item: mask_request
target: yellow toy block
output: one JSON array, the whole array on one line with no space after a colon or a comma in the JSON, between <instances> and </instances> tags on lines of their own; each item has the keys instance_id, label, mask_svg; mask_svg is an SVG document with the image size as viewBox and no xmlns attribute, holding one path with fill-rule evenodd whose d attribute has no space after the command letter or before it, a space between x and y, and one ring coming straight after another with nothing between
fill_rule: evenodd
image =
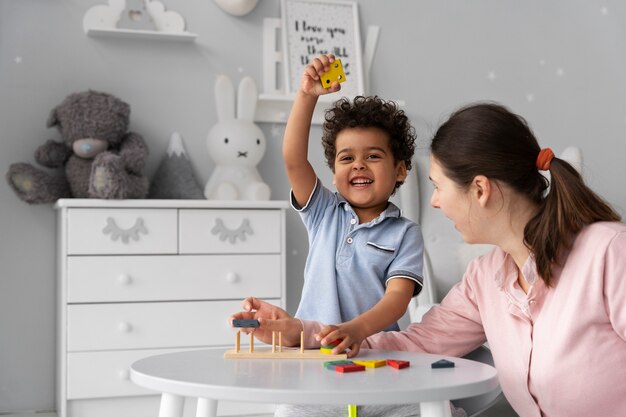
<instances>
[{"instance_id":1,"label":"yellow toy block","mask_svg":"<svg viewBox=\"0 0 626 417\"><path fill-rule=\"evenodd\" d=\"M348 405L348 411L349 417L357 417L357 406L355 405Z\"/></svg>"},{"instance_id":2,"label":"yellow toy block","mask_svg":"<svg viewBox=\"0 0 626 417\"><path fill-rule=\"evenodd\" d=\"M320 78L323 87L327 88L331 87L332 83L335 81L342 83L346 81L346 78L341 61L340 59L335 59L335 61L330 64L330 70L323 74Z\"/></svg>"},{"instance_id":3,"label":"yellow toy block","mask_svg":"<svg viewBox=\"0 0 626 417\"><path fill-rule=\"evenodd\" d=\"M353 360L354 363L362 365L366 367L367 368L376 368L384 366L386 366L386 361L384 360Z\"/></svg>"},{"instance_id":4,"label":"yellow toy block","mask_svg":"<svg viewBox=\"0 0 626 417\"><path fill-rule=\"evenodd\" d=\"M320 352L324 354L332 354L332 349L324 348L320 348Z\"/></svg>"}]
</instances>

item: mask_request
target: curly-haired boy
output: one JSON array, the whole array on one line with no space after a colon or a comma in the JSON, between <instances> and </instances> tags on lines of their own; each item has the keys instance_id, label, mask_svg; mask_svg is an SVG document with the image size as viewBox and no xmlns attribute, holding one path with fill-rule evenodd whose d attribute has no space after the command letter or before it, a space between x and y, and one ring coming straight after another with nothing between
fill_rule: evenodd
<instances>
[{"instance_id":1,"label":"curly-haired boy","mask_svg":"<svg viewBox=\"0 0 626 417\"><path fill-rule=\"evenodd\" d=\"M319 96L341 90L338 81L325 89L319 80L334 60L334 55L321 55L306 66L285 130L283 153L287 173L291 186L291 204L300 214L309 234L309 251L304 273L304 286L296 317L338 325L344 338L334 351L349 348L358 352L362 339L382 330L398 330L397 322L403 315L411 298L422 289L423 241L420 226L401 216L400 209L388 200L407 177L415 147L415 131L404 112L393 102L374 97L357 96L354 100L340 99L326 112L322 140L328 165L333 173L333 182L338 192L333 192L322 185L308 159L308 140L312 116Z\"/></svg>"}]
</instances>

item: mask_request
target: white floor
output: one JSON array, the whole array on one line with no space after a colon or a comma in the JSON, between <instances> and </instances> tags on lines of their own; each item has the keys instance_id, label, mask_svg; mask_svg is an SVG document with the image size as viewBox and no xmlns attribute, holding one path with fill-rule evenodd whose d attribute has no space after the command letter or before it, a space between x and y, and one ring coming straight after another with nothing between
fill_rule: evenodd
<instances>
[{"instance_id":1,"label":"white floor","mask_svg":"<svg viewBox=\"0 0 626 417\"><path fill-rule=\"evenodd\" d=\"M0 414L0 416L5 417L57 417L56 413L52 413L32 412L34 413L30 413L10 414L3 414L5 413Z\"/></svg>"},{"instance_id":2,"label":"white floor","mask_svg":"<svg viewBox=\"0 0 626 417\"><path fill-rule=\"evenodd\" d=\"M0 417L57 417L57 413L46 413L35 412L31 413L10 414L6 414L0 413ZM241 417L273 417L273 414L267 414L251 415L247 414L247 415ZM229 416L232 417L234 416Z\"/></svg>"}]
</instances>

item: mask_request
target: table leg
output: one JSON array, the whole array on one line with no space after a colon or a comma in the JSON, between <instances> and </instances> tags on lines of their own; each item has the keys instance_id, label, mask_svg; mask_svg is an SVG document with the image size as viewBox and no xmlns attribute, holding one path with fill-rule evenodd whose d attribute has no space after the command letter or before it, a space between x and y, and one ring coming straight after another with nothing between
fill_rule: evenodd
<instances>
[{"instance_id":1,"label":"table leg","mask_svg":"<svg viewBox=\"0 0 626 417\"><path fill-rule=\"evenodd\" d=\"M420 405L421 417L451 417L451 410L450 401L446 400L447 401L443 401L421 402Z\"/></svg>"},{"instance_id":2,"label":"table leg","mask_svg":"<svg viewBox=\"0 0 626 417\"><path fill-rule=\"evenodd\" d=\"M217 417L217 404L218 404L217 400L211 399L202 398L198 398L197 404L196 417Z\"/></svg>"},{"instance_id":3,"label":"table leg","mask_svg":"<svg viewBox=\"0 0 626 417\"><path fill-rule=\"evenodd\" d=\"M185 397L167 393L163 393L161 397L160 408L159 413L159 417L182 417L183 413L184 403Z\"/></svg>"}]
</instances>

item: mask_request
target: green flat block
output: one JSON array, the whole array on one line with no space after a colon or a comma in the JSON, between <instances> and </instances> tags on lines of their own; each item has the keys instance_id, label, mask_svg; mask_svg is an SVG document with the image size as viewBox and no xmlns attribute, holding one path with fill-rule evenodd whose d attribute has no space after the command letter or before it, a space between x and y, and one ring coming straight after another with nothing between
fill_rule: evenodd
<instances>
[{"instance_id":1,"label":"green flat block","mask_svg":"<svg viewBox=\"0 0 626 417\"><path fill-rule=\"evenodd\" d=\"M323 363L323 365L326 369L333 370L334 370L336 366L343 365L353 364L354 363L350 360L339 360L335 361L328 361Z\"/></svg>"}]
</instances>

